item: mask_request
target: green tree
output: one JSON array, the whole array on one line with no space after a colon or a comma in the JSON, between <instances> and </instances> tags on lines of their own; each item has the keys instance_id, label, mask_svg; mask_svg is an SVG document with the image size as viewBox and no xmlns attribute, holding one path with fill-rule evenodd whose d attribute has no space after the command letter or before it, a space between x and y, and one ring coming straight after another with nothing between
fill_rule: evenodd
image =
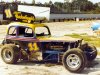
<instances>
[{"instance_id":1,"label":"green tree","mask_svg":"<svg viewBox=\"0 0 100 75\"><path fill-rule=\"evenodd\" d=\"M49 3L49 5L53 5L52 1L50 0Z\"/></svg>"},{"instance_id":2,"label":"green tree","mask_svg":"<svg viewBox=\"0 0 100 75\"><path fill-rule=\"evenodd\" d=\"M73 11L72 7L72 3L66 2L63 4L63 11L69 13Z\"/></svg>"},{"instance_id":3,"label":"green tree","mask_svg":"<svg viewBox=\"0 0 100 75\"><path fill-rule=\"evenodd\" d=\"M59 9L62 9L63 7L63 3L59 2L55 2L54 5L56 7Z\"/></svg>"},{"instance_id":4,"label":"green tree","mask_svg":"<svg viewBox=\"0 0 100 75\"><path fill-rule=\"evenodd\" d=\"M78 9L80 9L80 11L88 11L92 10L94 5L93 4L93 3L87 0L77 0L72 2L73 8Z\"/></svg>"}]
</instances>

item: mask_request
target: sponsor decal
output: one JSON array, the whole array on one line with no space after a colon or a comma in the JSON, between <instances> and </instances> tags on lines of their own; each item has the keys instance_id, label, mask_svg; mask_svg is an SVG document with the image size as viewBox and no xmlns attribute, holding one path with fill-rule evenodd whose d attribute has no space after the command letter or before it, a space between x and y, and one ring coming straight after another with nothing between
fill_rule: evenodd
<instances>
[{"instance_id":1,"label":"sponsor decal","mask_svg":"<svg viewBox=\"0 0 100 75\"><path fill-rule=\"evenodd\" d=\"M16 21L21 22L29 23L33 23L35 20L35 16L33 14L25 12L17 11L13 11L13 12L8 8L9 9L5 9L3 15L3 19L6 20Z\"/></svg>"}]
</instances>

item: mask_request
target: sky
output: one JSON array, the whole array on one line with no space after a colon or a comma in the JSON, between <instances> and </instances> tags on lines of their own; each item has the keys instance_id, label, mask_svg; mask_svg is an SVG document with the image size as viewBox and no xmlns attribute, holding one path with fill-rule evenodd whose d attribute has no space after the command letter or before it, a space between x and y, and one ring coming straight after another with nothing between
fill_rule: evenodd
<instances>
[{"instance_id":1,"label":"sky","mask_svg":"<svg viewBox=\"0 0 100 75\"><path fill-rule=\"evenodd\" d=\"M49 0L35 0L36 3L40 2L43 3L51 1ZM30 3L33 1L31 0L17 0L20 1ZM64 2L64 0L51 0L53 3L57 1L58 2ZM94 3L100 2L100 0L88 0L91 1ZM7 2L11 2L15 0L2 0L3 1ZM1 1L1 0L0 0L0 1Z\"/></svg>"},{"instance_id":2,"label":"sky","mask_svg":"<svg viewBox=\"0 0 100 75\"><path fill-rule=\"evenodd\" d=\"M40 2L41 1L43 3L51 1L49 0L35 0L36 2ZM64 2L64 0L50 0L54 3L55 2Z\"/></svg>"},{"instance_id":3,"label":"sky","mask_svg":"<svg viewBox=\"0 0 100 75\"><path fill-rule=\"evenodd\" d=\"M43 3L51 1L49 0L35 0L36 3L40 2ZM31 0L16 0L18 1L30 3L33 1ZM58 2L64 2L64 0L51 0L53 3L57 1ZM0 1L9 2L16 1L14 0L0 0Z\"/></svg>"},{"instance_id":4,"label":"sky","mask_svg":"<svg viewBox=\"0 0 100 75\"><path fill-rule=\"evenodd\" d=\"M100 2L100 0L88 0L94 3Z\"/></svg>"}]
</instances>

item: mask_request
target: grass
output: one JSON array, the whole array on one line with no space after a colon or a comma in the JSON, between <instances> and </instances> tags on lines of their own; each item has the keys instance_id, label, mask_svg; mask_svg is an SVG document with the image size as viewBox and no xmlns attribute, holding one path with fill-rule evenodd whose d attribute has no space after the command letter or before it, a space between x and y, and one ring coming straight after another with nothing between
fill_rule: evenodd
<instances>
[{"instance_id":1,"label":"grass","mask_svg":"<svg viewBox=\"0 0 100 75\"><path fill-rule=\"evenodd\" d=\"M45 63L45 66L49 67L57 65L55 64L49 63Z\"/></svg>"},{"instance_id":2,"label":"grass","mask_svg":"<svg viewBox=\"0 0 100 75\"><path fill-rule=\"evenodd\" d=\"M94 46L99 47L100 47L100 38L94 36L90 36L85 33L83 34L78 34L72 33L74 34L69 34L64 36L69 36L75 38L80 38L84 40L84 41L94 45Z\"/></svg>"}]
</instances>

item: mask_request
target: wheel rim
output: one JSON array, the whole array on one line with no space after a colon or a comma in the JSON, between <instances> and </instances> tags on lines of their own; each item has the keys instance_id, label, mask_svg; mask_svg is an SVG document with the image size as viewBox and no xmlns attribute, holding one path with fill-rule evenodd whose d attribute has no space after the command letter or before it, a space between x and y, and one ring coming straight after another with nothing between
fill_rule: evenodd
<instances>
[{"instance_id":1,"label":"wheel rim","mask_svg":"<svg viewBox=\"0 0 100 75\"><path fill-rule=\"evenodd\" d=\"M78 55L74 54L72 54L68 55L68 57L66 58L66 62L69 68L73 69L74 70L78 69L81 65L81 60Z\"/></svg>"},{"instance_id":2,"label":"wheel rim","mask_svg":"<svg viewBox=\"0 0 100 75\"><path fill-rule=\"evenodd\" d=\"M9 49L5 49L3 52L3 56L4 60L9 61L12 59L12 53Z\"/></svg>"}]
</instances>

